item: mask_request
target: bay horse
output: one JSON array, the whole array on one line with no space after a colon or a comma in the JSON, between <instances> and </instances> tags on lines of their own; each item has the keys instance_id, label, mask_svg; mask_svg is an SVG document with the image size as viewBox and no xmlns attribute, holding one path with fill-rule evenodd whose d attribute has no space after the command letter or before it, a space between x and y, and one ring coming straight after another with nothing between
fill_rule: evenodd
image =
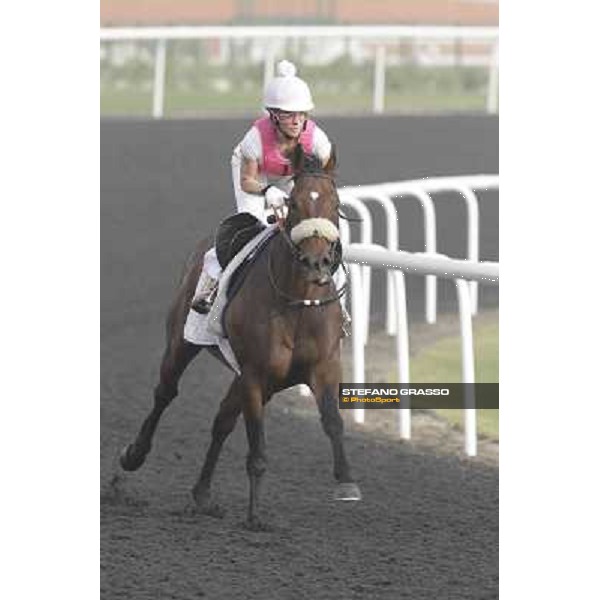
<instances>
[{"instance_id":1,"label":"bay horse","mask_svg":"<svg viewBox=\"0 0 600 600\"><path fill-rule=\"evenodd\" d=\"M224 512L211 498L211 480L223 443L234 428L239 415L243 412L249 449L246 466L250 486L247 525L253 531L265 527L259 516L260 487L267 467L264 431L264 407L274 393L301 383L309 385L317 403L323 428L331 442L336 486L334 498L340 500L361 500L360 490L352 477L344 449L343 434L344 427L338 405L338 386L341 377L340 344L342 325L340 290L336 290L333 273L341 258L338 224L340 202L334 181L335 151L324 168L318 158L305 154L301 146L297 146L290 158L293 169L295 185L287 202L287 217L279 222L280 228L252 265L239 290L226 309L223 322L242 372L232 382L213 422L211 443L198 479L192 490L194 510L220 517ZM119 459L123 469L133 471L141 466L150 450L153 437L161 415L178 393L178 382L185 369L203 347L189 343L183 336L184 325L208 245L204 240L189 259L167 320L167 344L160 367L160 380L154 391L154 404L134 442L125 447ZM209 347L216 356L219 350Z\"/></svg>"}]
</instances>

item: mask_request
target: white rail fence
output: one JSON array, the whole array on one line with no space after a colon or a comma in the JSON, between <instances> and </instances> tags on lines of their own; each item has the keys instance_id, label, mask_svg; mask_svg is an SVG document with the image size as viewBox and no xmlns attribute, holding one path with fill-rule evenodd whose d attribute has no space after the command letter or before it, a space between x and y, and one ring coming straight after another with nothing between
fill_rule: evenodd
<instances>
[{"instance_id":1,"label":"white rail fence","mask_svg":"<svg viewBox=\"0 0 600 600\"><path fill-rule=\"evenodd\" d=\"M364 294L363 266L367 265L371 267L387 269L391 276L394 286L394 305L397 311L396 327L396 338L398 383L410 383L409 362L409 345L404 272L448 278L455 281L459 306L462 353L462 383L475 383L474 357L472 327L472 297L467 280L476 281L491 285L499 285L499 264L495 263L451 259L443 255L428 253L411 253L388 249L380 245L351 243L344 249L344 260L350 263L351 293L353 324L352 346L353 350L353 382L365 383L365 335L368 316L361 304ZM477 435L476 412L472 407L476 405L475 398L469 396L465 399L464 422L465 436L464 449L467 456L475 456L477 452ZM410 408L398 410L400 438L411 439ZM356 409L354 413L356 422L364 422L364 409ZM469 393L473 392L469 385Z\"/></svg>"},{"instance_id":2,"label":"white rail fence","mask_svg":"<svg viewBox=\"0 0 600 600\"><path fill-rule=\"evenodd\" d=\"M498 113L498 27L430 26L307 26L219 27L209 26L191 27L181 26L177 27L146 27L100 28L100 42L148 40L156 42L153 96L153 118L162 118L164 114L164 104L166 73L166 57L167 43L174 40L237 39L261 39L268 42L264 60L264 84L272 77L274 72L276 43L281 40L296 39L353 39L368 40L376 44L372 102L373 113L379 114L384 111L386 81L386 44L393 41L406 40L435 42L454 41L483 42L492 46L489 55L487 97L486 106L489 113Z\"/></svg>"},{"instance_id":3,"label":"white rail fence","mask_svg":"<svg viewBox=\"0 0 600 600\"><path fill-rule=\"evenodd\" d=\"M383 207L386 217L386 246L389 251L399 250L398 227L398 212L392 198L404 201L414 199L418 200L423 210L425 247L426 253L435 255L437 251L436 244L437 231L435 206L430 194L440 192L454 192L465 201L467 212L467 259L476 263L479 259L479 235L480 225L478 199L476 192L499 189L499 175L466 175L462 176L441 177L383 183L374 185L340 187L340 202L345 206L355 210L362 221L360 232L360 244L370 244L373 240L372 218L367 208L375 201ZM427 323L435 323L437 311L437 280L435 274L426 274L425 314ZM387 281L386 320L386 330L389 335L394 335L397 331L396 317L398 313L393 290L393 275L388 272ZM365 333L363 338L366 344L368 338L370 299L370 273L365 265L361 268L365 274L363 294L365 298L363 308L366 313ZM478 282L474 280L469 282L472 315L478 314ZM350 243L350 230L344 225L341 231L343 244Z\"/></svg>"},{"instance_id":4,"label":"white rail fence","mask_svg":"<svg viewBox=\"0 0 600 600\"><path fill-rule=\"evenodd\" d=\"M340 221L341 238L345 248L344 257L350 264L353 326L352 349L354 382L365 382L365 347L368 341L370 314L371 268L383 268L387 269L386 331L388 335L396 335L398 383L410 383L409 366L409 346L404 272L422 274L426 279L425 312L427 323L436 322L437 276L455 280L459 307L462 353L462 379L464 383L474 383L474 361L471 316L477 314L478 284L499 285L498 263L479 263L479 209L477 191L499 189L499 177L495 175L463 175L465 176L442 177L340 188L340 201L345 208L353 210L361 220L359 230L359 243L352 243L350 226L344 221ZM436 213L431 194L437 192L454 192L464 199L467 210L467 260L449 258L436 252ZM394 201L418 200L423 210L425 241L425 253L411 253L399 251L398 225L398 208ZM465 408L465 452L469 457L477 454L476 411ZM370 208L374 203L380 204L386 216L386 245L375 243ZM401 439L409 439L411 434L410 409L403 409L398 412L398 426ZM364 422L364 409L357 409L354 414L357 422ZM473 399L467 398L465 403L471 407Z\"/></svg>"}]
</instances>

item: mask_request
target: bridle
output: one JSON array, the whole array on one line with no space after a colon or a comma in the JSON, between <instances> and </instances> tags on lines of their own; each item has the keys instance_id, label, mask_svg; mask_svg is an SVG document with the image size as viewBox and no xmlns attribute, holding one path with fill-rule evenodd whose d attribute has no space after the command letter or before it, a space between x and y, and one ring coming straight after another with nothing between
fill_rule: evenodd
<instances>
[{"instance_id":1,"label":"bridle","mask_svg":"<svg viewBox=\"0 0 600 600\"><path fill-rule=\"evenodd\" d=\"M270 283L277 295L283 298L287 301L286 306L290 308L309 307L315 307L324 306L340 299L347 291L347 284L346 282L333 294L320 299L297 298L283 291L276 283L272 269L272 253L269 251L268 262L268 274ZM340 262L340 265L346 275L346 280L348 276L347 268L343 262Z\"/></svg>"},{"instance_id":2,"label":"bridle","mask_svg":"<svg viewBox=\"0 0 600 600\"><path fill-rule=\"evenodd\" d=\"M286 300L286 305L291 308L304 307L317 307L327 305L340 299L347 292L347 284L346 282L332 294L321 299L316 299L296 298L283 291L276 283L272 268L272 245L268 257L268 274L270 283L272 287L278 295ZM290 251L294 261L301 262L302 252L298 244L293 241L291 236L292 224L286 220L285 227L280 230L279 234L286 243ZM333 177L326 173L314 172L303 172L294 176L293 180L295 185L300 178L305 177L314 177L326 179L330 181L334 190L336 202L336 209L339 215L340 202ZM341 243L338 237L338 241L332 243L337 245L339 256L339 264L346 275L347 281L348 272L346 267L341 259ZM293 198L289 198L286 204L289 211L292 207L294 202ZM331 275L335 272L336 268L332 268Z\"/></svg>"}]
</instances>

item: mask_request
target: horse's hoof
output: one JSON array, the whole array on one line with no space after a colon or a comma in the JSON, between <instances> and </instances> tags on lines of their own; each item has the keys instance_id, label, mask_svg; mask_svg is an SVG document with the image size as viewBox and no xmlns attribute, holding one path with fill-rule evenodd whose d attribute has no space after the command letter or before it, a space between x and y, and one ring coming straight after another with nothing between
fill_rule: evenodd
<instances>
[{"instance_id":1,"label":"horse's hoof","mask_svg":"<svg viewBox=\"0 0 600 600\"><path fill-rule=\"evenodd\" d=\"M358 485L352 482L342 483L338 484L334 493L334 499L344 501L360 501L362 498L362 496Z\"/></svg>"},{"instance_id":2,"label":"horse's hoof","mask_svg":"<svg viewBox=\"0 0 600 600\"><path fill-rule=\"evenodd\" d=\"M194 507L194 512L220 519L224 517L227 511L219 504L212 499L210 492L203 492L194 491L192 492Z\"/></svg>"},{"instance_id":3,"label":"horse's hoof","mask_svg":"<svg viewBox=\"0 0 600 600\"><path fill-rule=\"evenodd\" d=\"M244 523L244 527L250 531L255 532L268 532L272 530L267 523L263 521L256 517L249 517Z\"/></svg>"},{"instance_id":4,"label":"horse's hoof","mask_svg":"<svg viewBox=\"0 0 600 600\"><path fill-rule=\"evenodd\" d=\"M215 518L221 519L226 515L226 510L219 504L215 502L209 502L198 508L202 514Z\"/></svg>"},{"instance_id":5,"label":"horse's hoof","mask_svg":"<svg viewBox=\"0 0 600 600\"><path fill-rule=\"evenodd\" d=\"M122 450L119 458L120 466L126 471L134 471L140 468L144 463L147 453L139 452L136 454L134 451L135 445L130 444Z\"/></svg>"}]
</instances>

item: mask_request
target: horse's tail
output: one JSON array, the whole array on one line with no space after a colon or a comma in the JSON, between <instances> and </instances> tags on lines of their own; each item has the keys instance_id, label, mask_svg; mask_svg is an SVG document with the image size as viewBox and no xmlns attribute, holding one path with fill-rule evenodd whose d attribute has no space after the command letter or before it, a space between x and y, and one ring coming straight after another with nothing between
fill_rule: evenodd
<instances>
[{"instance_id":1,"label":"horse's tail","mask_svg":"<svg viewBox=\"0 0 600 600\"><path fill-rule=\"evenodd\" d=\"M178 284L178 288L183 284L185 280L198 264L200 264L204 254L209 247L210 240L207 237L198 242L192 252L187 255L180 273Z\"/></svg>"}]
</instances>

